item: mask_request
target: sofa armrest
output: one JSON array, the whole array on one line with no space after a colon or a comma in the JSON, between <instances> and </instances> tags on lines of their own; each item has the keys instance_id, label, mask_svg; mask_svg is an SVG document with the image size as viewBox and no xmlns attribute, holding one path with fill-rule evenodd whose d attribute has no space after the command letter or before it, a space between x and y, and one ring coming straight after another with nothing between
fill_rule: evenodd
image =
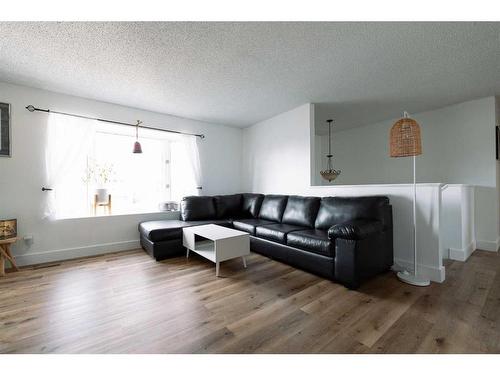
<instances>
[{"instance_id":1,"label":"sofa armrest","mask_svg":"<svg viewBox=\"0 0 500 375\"><path fill-rule=\"evenodd\" d=\"M357 240L364 239L371 236L375 234L381 233L383 230L383 226L382 222L376 220L360 219L334 225L328 229L328 235L329 239L333 239L338 238L349 240Z\"/></svg>"}]
</instances>

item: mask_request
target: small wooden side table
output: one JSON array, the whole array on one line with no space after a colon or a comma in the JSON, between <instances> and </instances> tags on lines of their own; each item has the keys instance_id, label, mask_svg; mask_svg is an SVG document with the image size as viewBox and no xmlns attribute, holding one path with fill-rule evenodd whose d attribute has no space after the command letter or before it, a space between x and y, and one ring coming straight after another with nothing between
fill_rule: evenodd
<instances>
[{"instance_id":1,"label":"small wooden side table","mask_svg":"<svg viewBox=\"0 0 500 375\"><path fill-rule=\"evenodd\" d=\"M16 271L18 271L18 268L15 261L10 249L10 246L18 240L18 239L19 238L15 237L13 238L0 240L0 276L4 276L5 274L5 261L8 260Z\"/></svg>"},{"instance_id":2,"label":"small wooden side table","mask_svg":"<svg viewBox=\"0 0 500 375\"><path fill-rule=\"evenodd\" d=\"M106 203L98 203L98 196L99 195L95 194L94 199L93 210L94 208L94 215L97 215L97 211L99 207L104 207L104 210L105 214L107 210L108 215L111 215L112 213L112 207L111 194L108 194L108 202Z\"/></svg>"}]
</instances>

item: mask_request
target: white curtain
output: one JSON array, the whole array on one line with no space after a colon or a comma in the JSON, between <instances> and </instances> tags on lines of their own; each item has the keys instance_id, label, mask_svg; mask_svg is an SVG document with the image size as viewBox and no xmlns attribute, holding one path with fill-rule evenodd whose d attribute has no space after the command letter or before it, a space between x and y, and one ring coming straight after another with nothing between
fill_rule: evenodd
<instances>
[{"instance_id":1,"label":"white curtain","mask_svg":"<svg viewBox=\"0 0 500 375\"><path fill-rule=\"evenodd\" d=\"M59 218L64 210L65 215L80 214L82 210L86 210L87 198L86 188L83 182L83 172L86 168L87 160L94 138L96 121L85 119L49 113L46 149L45 155L46 161L46 187L54 189L45 193L47 198L43 217L54 218Z\"/></svg>"},{"instance_id":2,"label":"white curtain","mask_svg":"<svg viewBox=\"0 0 500 375\"><path fill-rule=\"evenodd\" d=\"M202 195L202 173L199 152L199 142L198 144L200 138L195 136L183 135L183 141L189 160L193 173L197 191L197 195Z\"/></svg>"}]
</instances>

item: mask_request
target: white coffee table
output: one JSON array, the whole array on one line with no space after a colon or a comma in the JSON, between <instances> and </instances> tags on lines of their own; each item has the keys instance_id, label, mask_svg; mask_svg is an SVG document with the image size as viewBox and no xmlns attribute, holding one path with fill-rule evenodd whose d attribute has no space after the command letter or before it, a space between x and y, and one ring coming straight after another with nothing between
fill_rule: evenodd
<instances>
[{"instance_id":1,"label":"white coffee table","mask_svg":"<svg viewBox=\"0 0 500 375\"><path fill-rule=\"evenodd\" d=\"M193 251L216 264L216 276L219 277L219 266L220 262L231 259L242 257L244 267L246 268L246 261L245 256L250 254L249 234L248 233L212 224L198 226L183 228L183 246L187 248L187 252L186 257L189 257L189 250Z\"/></svg>"}]
</instances>

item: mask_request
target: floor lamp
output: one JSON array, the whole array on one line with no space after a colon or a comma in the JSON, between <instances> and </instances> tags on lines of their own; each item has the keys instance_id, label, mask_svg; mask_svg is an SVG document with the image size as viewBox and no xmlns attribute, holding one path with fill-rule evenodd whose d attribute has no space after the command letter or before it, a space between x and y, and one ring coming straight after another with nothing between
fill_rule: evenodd
<instances>
[{"instance_id":1,"label":"floor lamp","mask_svg":"<svg viewBox=\"0 0 500 375\"><path fill-rule=\"evenodd\" d=\"M402 281L409 284L417 286L426 286L430 285L430 280L419 276L417 270L417 239L416 216L416 156L422 154L422 150L420 128L419 124L414 120L410 118L407 112L404 112L403 118L397 121L392 127L390 133L390 157L413 157L413 229L414 251L414 268L413 273L405 270L397 273L398 278Z\"/></svg>"}]
</instances>

